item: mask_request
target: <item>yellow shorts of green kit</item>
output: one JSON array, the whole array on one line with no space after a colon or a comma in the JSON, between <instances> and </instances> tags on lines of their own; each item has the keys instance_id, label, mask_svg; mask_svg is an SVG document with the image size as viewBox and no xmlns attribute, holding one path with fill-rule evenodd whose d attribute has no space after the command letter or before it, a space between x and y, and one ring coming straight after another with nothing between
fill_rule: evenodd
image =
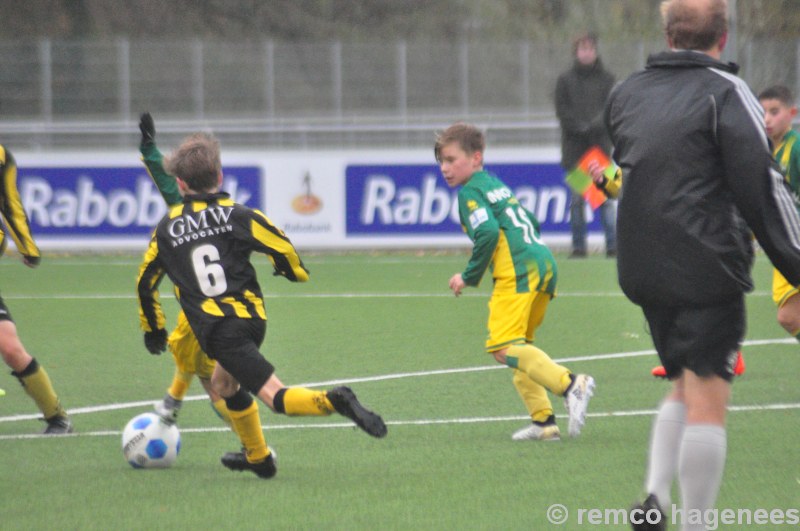
<instances>
[{"instance_id":1,"label":"yellow shorts of green kit","mask_svg":"<svg viewBox=\"0 0 800 531\"><path fill-rule=\"evenodd\" d=\"M777 269L773 269L772 295L774 303L781 308L790 297L800 292L797 287L790 284Z\"/></svg>"},{"instance_id":2,"label":"yellow shorts of green kit","mask_svg":"<svg viewBox=\"0 0 800 531\"><path fill-rule=\"evenodd\" d=\"M193 374L202 379L210 379L215 368L216 362L207 356L202 350L186 318L185 313L180 311L176 327L169 337L168 342L169 349L173 356L178 371L185 374Z\"/></svg>"},{"instance_id":3,"label":"yellow shorts of green kit","mask_svg":"<svg viewBox=\"0 0 800 531\"><path fill-rule=\"evenodd\" d=\"M532 343L535 337L535 332L543 321L549 303L552 298L550 294L542 292L535 292L523 293L494 291L489 301L488 336L486 342L486 352L494 352L513 344L522 343Z\"/></svg>"},{"instance_id":4,"label":"yellow shorts of green kit","mask_svg":"<svg viewBox=\"0 0 800 531\"><path fill-rule=\"evenodd\" d=\"M487 352L492 353L507 347L506 362L513 370L513 384L533 420L539 422L547 420L554 412L547 391L561 396L570 384L570 371L552 361L544 351L532 345L536 331L543 321L548 305L552 298L551 294L543 292L520 293L495 290L489 302L488 337L486 344Z\"/></svg>"}]
</instances>

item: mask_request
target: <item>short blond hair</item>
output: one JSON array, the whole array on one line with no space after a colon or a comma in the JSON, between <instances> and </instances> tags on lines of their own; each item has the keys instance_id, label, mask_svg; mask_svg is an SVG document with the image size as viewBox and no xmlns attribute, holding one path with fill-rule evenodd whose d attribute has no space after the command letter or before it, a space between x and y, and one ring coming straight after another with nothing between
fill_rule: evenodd
<instances>
[{"instance_id":1,"label":"short blond hair","mask_svg":"<svg viewBox=\"0 0 800 531\"><path fill-rule=\"evenodd\" d=\"M221 168L220 146L219 142L213 135L206 133L195 133L185 138L182 142L165 160L165 168L168 173L183 180L191 190L199 192L209 191L217 187Z\"/></svg>"},{"instance_id":2,"label":"short blond hair","mask_svg":"<svg viewBox=\"0 0 800 531\"><path fill-rule=\"evenodd\" d=\"M437 133L434 151L437 162L441 162L441 150L447 145L453 143L457 143L461 149L467 153L484 152L485 148L485 134L479 129L475 125L459 122L452 125L443 131Z\"/></svg>"},{"instance_id":3,"label":"short blond hair","mask_svg":"<svg viewBox=\"0 0 800 531\"><path fill-rule=\"evenodd\" d=\"M674 48L681 49L704 51L712 49L728 31L728 9L727 0L665 0L660 7L664 32Z\"/></svg>"}]
</instances>

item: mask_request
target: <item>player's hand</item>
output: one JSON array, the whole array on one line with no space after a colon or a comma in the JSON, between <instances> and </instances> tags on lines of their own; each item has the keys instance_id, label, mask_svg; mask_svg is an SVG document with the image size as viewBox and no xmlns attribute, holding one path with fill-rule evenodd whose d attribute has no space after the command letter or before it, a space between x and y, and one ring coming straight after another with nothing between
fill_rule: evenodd
<instances>
[{"instance_id":1,"label":"player's hand","mask_svg":"<svg viewBox=\"0 0 800 531\"><path fill-rule=\"evenodd\" d=\"M589 174L595 184L600 187L604 186L606 182L606 178L604 174L604 168L596 161L594 160L588 163L587 168Z\"/></svg>"},{"instance_id":2,"label":"player's hand","mask_svg":"<svg viewBox=\"0 0 800 531\"><path fill-rule=\"evenodd\" d=\"M145 146L153 143L155 136L155 128L153 119L149 112L145 112L140 115L139 127L142 135L141 140L141 145Z\"/></svg>"},{"instance_id":3,"label":"player's hand","mask_svg":"<svg viewBox=\"0 0 800 531\"><path fill-rule=\"evenodd\" d=\"M462 277L461 273L457 273L452 276L449 282L449 287L453 292L456 297L460 296L461 292L466 285Z\"/></svg>"},{"instance_id":4,"label":"player's hand","mask_svg":"<svg viewBox=\"0 0 800 531\"><path fill-rule=\"evenodd\" d=\"M144 337L144 342L147 349L152 355L159 355L166 350L167 340L167 334L165 329L157 329L149 332L145 332Z\"/></svg>"},{"instance_id":5,"label":"player's hand","mask_svg":"<svg viewBox=\"0 0 800 531\"><path fill-rule=\"evenodd\" d=\"M23 255L22 258L23 263L27 266L31 268L35 268L36 267L40 264L41 258L42 257L36 256L27 256Z\"/></svg>"}]
</instances>

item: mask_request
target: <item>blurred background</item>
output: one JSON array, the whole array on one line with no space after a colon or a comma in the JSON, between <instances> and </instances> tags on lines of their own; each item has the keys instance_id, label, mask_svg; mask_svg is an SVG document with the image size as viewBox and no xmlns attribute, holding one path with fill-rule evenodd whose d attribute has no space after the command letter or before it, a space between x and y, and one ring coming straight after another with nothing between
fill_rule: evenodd
<instances>
[{"instance_id":1,"label":"blurred background","mask_svg":"<svg viewBox=\"0 0 800 531\"><path fill-rule=\"evenodd\" d=\"M147 109L157 117L160 138L170 142L197 128L211 128L228 147L273 148L429 147L433 130L459 119L483 125L493 146L558 145L559 131L553 108L555 78L572 63L572 38L587 29L598 34L601 60L620 80L643 66L648 54L663 49L658 0L119 0L0 0L4 32L0 42L0 142L30 151L60 148L129 149L138 137L138 114ZM725 58L741 64L741 75L755 91L779 82L800 93L800 8L799 0L729 0L733 15L731 39Z\"/></svg>"}]
</instances>

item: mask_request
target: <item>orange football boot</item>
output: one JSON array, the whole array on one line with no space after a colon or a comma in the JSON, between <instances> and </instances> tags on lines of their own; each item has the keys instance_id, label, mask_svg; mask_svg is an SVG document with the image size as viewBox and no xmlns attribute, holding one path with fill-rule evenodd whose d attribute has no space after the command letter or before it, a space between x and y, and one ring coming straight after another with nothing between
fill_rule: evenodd
<instances>
[{"instance_id":1,"label":"orange football boot","mask_svg":"<svg viewBox=\"0 0 800 531\"><path fill-rule=\"evenodd\" d=\"M742 353L741 351L737 351L737 358L734 367L734 375L738 376L742 375L745 371L745 364ZM658 366L652 369L651 373L654 377L661 378L666 378L667 376L665 368L662 366Z\"/></svg>"}]
</instances>

